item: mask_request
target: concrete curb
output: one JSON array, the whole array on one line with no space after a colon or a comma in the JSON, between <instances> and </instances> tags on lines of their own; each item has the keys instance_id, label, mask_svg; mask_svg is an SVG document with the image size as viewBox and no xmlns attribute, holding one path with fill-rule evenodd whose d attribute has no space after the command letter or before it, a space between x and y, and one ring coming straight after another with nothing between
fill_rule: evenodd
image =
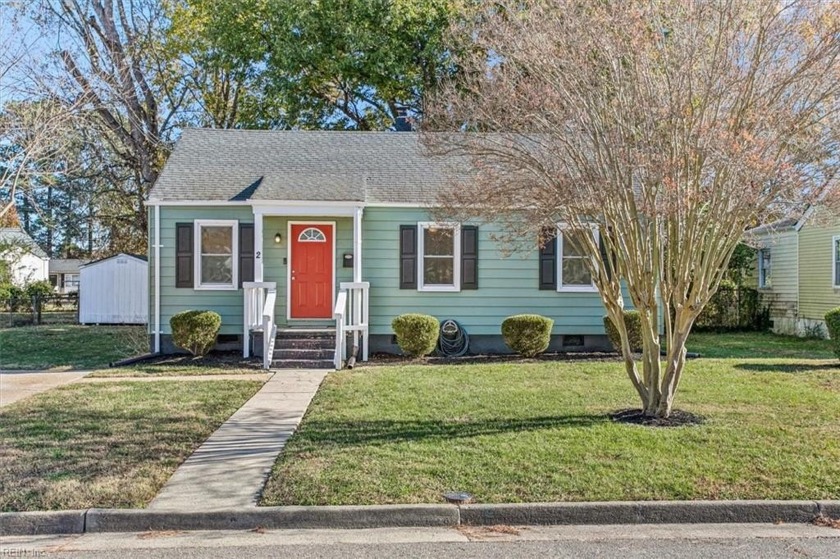
<instances>
[{"instance_id":1,"label":"concrete curb","mask_svg":"<svg viewBox=\"0 0 840 559\"><path fill-rule=\"evenodd\" d=\"M806 523L821 515L840 518L840 501L650 501L639 502L526 503L522 504L478 504L457 506L441 504L352 506L278 507L254 507L212 511L166 511L139 509L96 509L48 512L0 513L0 536L21 535L162 531L167 530L247 530L259 527L267 529L349 529L395 527L439 527L463 525L569 525L685 523Z\"/></svg>"},{"instance_id":2,"label":"concrete curb","mask_svg":"<svg viewBox=\"0 0 840 559\"><path fill-rule=\"evenodd\" d=\"M343 529L385 527L436 527L458 525L458 509L448 505L378 505L374 506L274 507L259 507L203 512L102 509L90 509L87 514L86 532L133 532L155 530L247 530L259 527L269 529L307 529L326 528Z\"/></svg>"},{"instance_id":3,"label":"concrete curb","mask_svg":"<svg viewBox=\"0 0 840 559\"><path fill-rule=\"evenodd\" d=\"M670 523L769 523L773 522L800 523L810 522L820 514L821 507L816 501L666 501L632 502L495 504L465 505L461 507L461 523L471 525L487 525L500 524L521 525L572 524L647 524ZM833 510L840 502L824 502L823 510Z\"/></svg>"},{"instance_id":4,"label":"concrete curb","mask_svg":"<svg viewBox=\"0 0 840 559\"><path fill-rule=\"evenodd\" d=\"M6 512L0 513L0 536L19 535L64 534L74 534L83 533L85 529L85 517L87 510L70 510L68 511L39 511L14 513L16 512Z\"/></svg>"}]
</instances>

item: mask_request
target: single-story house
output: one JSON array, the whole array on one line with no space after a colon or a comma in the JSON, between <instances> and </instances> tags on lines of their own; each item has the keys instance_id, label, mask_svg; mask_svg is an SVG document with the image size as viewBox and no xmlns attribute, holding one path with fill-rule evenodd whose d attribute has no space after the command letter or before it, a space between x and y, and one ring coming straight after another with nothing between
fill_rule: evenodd
<instances>
[{"instance_id":1,"label":"single-story house","mask_svg":"<svg viewBox=\"0 0 840 559\"><path fill-rule=\"evenodd\" d=\"M754 229L748 233L752 243L758 250L754 272L762 305L769 307L774 332L799 336L816 335L827 336L824 317L829 310L840 306L840 216L831 214L829 209L813 206L797 218L789 218Z\"/></svg>"},{"instance_id":2,"label":"single-story house","mask_svg":"<svg viewBox=\"0 0 840 559\"><path fill-rule=\"evenodd\" d=\"M147 324L149 307L148 298L148 264L146 256L123 253L115 255L85 264L80 269L79 304L79 324Z\"/></svg>"},{"instance_id":3,"label":"single-story house","mask_svg":"<svg viewBox=\"0 0 840 559\"><path fill-rule=\"evenodd\" d=\"M415 132L254 131L186 129L148 197L151 347L154 352L173 352L169 319L177 312L190 309L211 309L223 316L219 342L264 354L264 359L325 356L326 346L313 354L295 353L296 343L273 343L309 330L332 339L331 347L337 347L335 327L368 340L361 352L398 352L390 321L402 313L417 312L457 321L468 334L472 353L506 351L499 328L505 317L519 313L539 313L555 320L551 348L557 350L608 349L603 323L604 307L580 256L559 230L556 240L539 250L536 237L528 250L509 251L494 236L496 224L436 222L430 210L442 189L452 187L449 162L425 156ZM350 351L341 347L336 364Z\"/></svg>"},{"instance_id":4,"label":"single-story house","mask_svg":"<svg viewBox=\"0 0 840 559\"><path fill-rule=\"evenodd\" d=\"M49 274L49 257L41 247L20 227L10 227L8 228L0 228L0 257L8 267L11 280L13 284L20 286L36 281L48 280Z\"/></svg>"},{"instance_id":5,"label":"single-story house","mask_svg":"<svg viewBox=\"0 0 840 559\"><path fill-rule=\"evenodd\" d=\"M56 293L63 294L77 292L79 288L80 268L88 262L87 260L75 259L63 259L55 258L50 260L49 265L49 281L54 286Z\"/></svg>"}]
</instances>

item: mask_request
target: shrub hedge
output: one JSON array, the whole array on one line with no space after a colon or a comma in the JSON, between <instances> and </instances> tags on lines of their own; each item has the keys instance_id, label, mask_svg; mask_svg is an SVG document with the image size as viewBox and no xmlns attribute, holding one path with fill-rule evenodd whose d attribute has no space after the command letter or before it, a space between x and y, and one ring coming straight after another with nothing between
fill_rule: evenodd
<instances>
[{"instance_id":1,"label":"shrub hedge","mask_svg":"<svg viewBox=\"0 0 840 559\"><path fill-rule=\"evenodd\" d=\"M440 325L435 317L428 315L416 313L407 313L395 317L392 322L392 328L396 335L397 343L404 354L413 357L419 357L431 354L435 349L438 341Z\"/></svg>"},{"instance_id":2,"label":"shrub hedge","mask_svg":"<svg viewBox=\"0 0 840 559\"><path fill-rule=\"evenodd\" d=\"M633 352L641 352L643 348L643 340L641 332L641 320L639 312L635 310L624 310L624 321L627 332L630 347ZM616 351L621 352L621 341L619 332L608 315L603 319L606 332L609 339Z\"/></svg>"},{"instance_id":3,"label":"shrub hedge","mask_svg":"<svg viewBox=\"0 0 840 559\"><path fill-rule=\"evenodd\" d=\"M501 326L501 330L504 341L513 351L525 357L533 357L545 351L548 347L554 322L552 319L537 314L522 314L506 317Z\"/></svg>"},{"instance_id":4,"label":"shrub hedge","mask_svg":"<svg viewBox=\"0 0 840 559\"><path fill-rule=\"evenodd\" d=\"M221 324L221 316L216 312L204 310L191 310L178 313L171 317L170 322L173 343L177 346L188 351L193 355L200 356L206 355L214 346Z\"/></svg>"}]
</instances>

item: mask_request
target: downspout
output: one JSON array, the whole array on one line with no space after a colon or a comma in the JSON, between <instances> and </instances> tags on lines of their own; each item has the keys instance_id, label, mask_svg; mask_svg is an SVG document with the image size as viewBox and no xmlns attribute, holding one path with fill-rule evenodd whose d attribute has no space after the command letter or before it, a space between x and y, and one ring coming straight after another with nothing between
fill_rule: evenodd
<instances>
[{"instance_id":1,"label":"downspout","mask_svg":"<svg viewBox=\"0 0 840 559\"><path fill-rule=\"evenodd\" d=\"M160 206L156 204L154 221L155 225L154 230L155 238L154 247L154 259L155 263L154 278L154 290L155 294L154 309L154 353L160 353L161 323L160 274Z\"/></svg>"}]
</instances>

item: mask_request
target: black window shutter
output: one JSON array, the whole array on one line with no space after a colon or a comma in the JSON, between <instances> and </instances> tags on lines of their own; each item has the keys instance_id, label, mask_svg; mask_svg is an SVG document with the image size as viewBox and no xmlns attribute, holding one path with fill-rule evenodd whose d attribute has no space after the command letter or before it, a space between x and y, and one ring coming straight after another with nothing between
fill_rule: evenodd
<instances>
[{"instance_id":1,"label":"black window shutter","mask_svg":"<svg viewBox=\"0 0 840 559\"><path fill-rule=\"evenodd\" d=\"M473 290L478 289L478 226L462 226L461 231L461 289L466 290Z\"/></svg>"},{"instance_id":2,"label":"black window shutter","mask_svg":"<svg viewBox=\"0 0 840 559\"><path fill-rule=\"evenodd\" d=\"M400 289L417 289L417 225L400 225L400 261L399 284Z\"/></svg>"},{"instance_id":3,"label":"black window shutter","mask_svg":"<svg viewBox=\"0 0 840 559\"><path fill-rule=\"evenodd\" d=\"M191 223L176 223L176 287L181 288L192 288L194 275L194 248L193 237L194 225Z\"/></svg>"},{"instance_id":4,"label":"black window shutter","mask_svg":"<svg viewBox=\"0 0 840 559\"><path fill-rule=\"evenodd\" d=\"M552 228L545 228L542 233L541 240L545 242L539 249L539 290L557 290L557 236L556 231Z\"/></svg>"},{"instance_id":5,"label":"black window shutter","mask_svg":"<svg viewBox=\"0 0 840 559\"><path fill-rule=\"evenodd\" d=\"M240 223L239 228L239 265L238 276L240 289L242 286L243 282L254 282L255 252L254 225L249 223Z\"/></svg>"}]
</instances>

